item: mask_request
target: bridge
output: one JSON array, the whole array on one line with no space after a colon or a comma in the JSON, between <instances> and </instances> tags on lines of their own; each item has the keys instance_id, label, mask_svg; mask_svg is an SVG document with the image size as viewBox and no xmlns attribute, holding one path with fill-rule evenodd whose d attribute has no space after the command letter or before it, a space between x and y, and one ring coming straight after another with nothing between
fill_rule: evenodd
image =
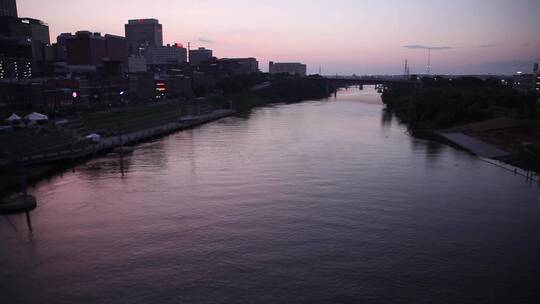
<instances>
[{"instance_id":1,"label":"bridge","mask_svg":"<svg viewBox=\"0 0 540 304\"><path fill-rule=\"evenodd\" d=\"M412 83L412 81L408 79L403 76L343 76L338 75L334 76L327 76L323 77L330 83L340 87L344 86L365 85L388 85L402 83Z\"/></svg>"}]
</instances>

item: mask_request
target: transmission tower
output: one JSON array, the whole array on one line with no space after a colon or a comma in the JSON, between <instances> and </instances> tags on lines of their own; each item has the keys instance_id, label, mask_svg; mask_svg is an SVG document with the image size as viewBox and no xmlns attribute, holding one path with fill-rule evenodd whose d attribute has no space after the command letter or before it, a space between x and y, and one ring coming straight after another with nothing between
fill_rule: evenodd
<instances>
[{"instance_id":1,"label":"transmission tower","mask_svg":"<svg viewBox=\"0 0 540 304\"><path fill-rule=\"evenodd\" d=\"M407 80L410 76L410 69L407 58L405 61L404 68L404 76Z\"/></svg>"}]
</instances>

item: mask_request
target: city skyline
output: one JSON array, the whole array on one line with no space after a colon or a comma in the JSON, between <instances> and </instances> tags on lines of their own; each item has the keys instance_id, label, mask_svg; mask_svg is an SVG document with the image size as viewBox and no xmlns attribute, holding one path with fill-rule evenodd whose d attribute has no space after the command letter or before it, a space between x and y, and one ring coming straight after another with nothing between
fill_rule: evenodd
<instances>
[{"instance_id":1,"label":"city skyline","mask_svg":"<svg viewBox=\"0 0 540 304\"><path fill-rule=\"evenodd\" d=\"M341 0L330 3L323 1L297 1L293 4L282 1L259 1L255 3L240 0L223 3L209 0L192 3L181 1L161 1L159 6L147 4L143 1L71 1L51 0L46 8L40 0L18 1L19 15L43 20L50 25L52 41L59 33L85 30L124 35L124 25L128 19L147 18L158 18L163 25L165 43L191 43L193 47L211 47L219 57L257 57L266 68L268 61L302 61L308 64L310 73L316 73L321 66L324 74L392 74L401 72L404 60L408 58L412 73L425 73L427 62L427 48L432 48L432 73L512 73L520 69L531 69L533 63L539 58L540 38L534 35L534 29L540 27L540 3L532 0L506 1L476 1L472 4L462 0L451 2L414 0L414 5L390 1L386 2ZM88 11L94 14L81 15L79 11Z\"/></svg>"}]
</instances>

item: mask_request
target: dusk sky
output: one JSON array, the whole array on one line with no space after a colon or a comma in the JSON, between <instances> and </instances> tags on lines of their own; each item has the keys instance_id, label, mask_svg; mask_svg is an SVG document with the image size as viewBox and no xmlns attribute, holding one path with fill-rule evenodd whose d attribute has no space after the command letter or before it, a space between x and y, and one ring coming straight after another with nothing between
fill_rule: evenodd
<instances>
[{"instance_id":1,"label":"dusk sky","mask_svg":"<svg viewBox=\"0 0 540 304\"><path fill-rule=\"evenodd\" d=\"M18 0L19 16L41 19L49 24L53 42L59 33L83 30L124 35L124 25L128 19L158 18L164 27L164 42L169 43L192 43L193 47L203 46L212 48L216 57L256 57L260 62L262 70L266 70L268 61L300 61L308 63L310 73L316 73L321 65L324 74L367 74L400 73L405 59L409 60L413 74L426 72L427 47L440 48L432 52L432 73L512 73L519 69L530 70L535 60L540 59L540 0L407 0L324 0L227 0L199 0L195 1L171 0L73 0Z\"/></svg>"}]
</instances>

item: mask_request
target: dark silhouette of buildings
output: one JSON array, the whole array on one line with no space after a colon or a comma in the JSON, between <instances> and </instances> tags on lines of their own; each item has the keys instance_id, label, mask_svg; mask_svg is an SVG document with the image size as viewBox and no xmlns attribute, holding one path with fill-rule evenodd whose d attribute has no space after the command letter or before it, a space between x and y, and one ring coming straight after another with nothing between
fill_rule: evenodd
<instances>
[{"instance_id":1,"label":"dark silhouette of buildings","mask_svg":"<svg viewBox=\"0 0 540 304\"><path fill-rule=\"evenodd\" d=\"M129 20L125 27L125 34L128 41L131 54L141 55L147 47L158 47L163 46L163 30L162 26L157 19L136 19L134 20Z\"/></svg>"},{"instance_id":2,"label":"dark silhouette of buildings","mask_svg":"<svg viewBox=\"0 0 540 304\"><path fill-rule=\"evenodd\" d=\"M32 47L30 43L22 43L15 39L3 37L0 36L0 79L7 79L11 78L15 79L32 77L32 65L33 67L32 58Z\"/></svg>"},{"instance_id":3,"label":"dark silhouette of buildings","mask_svg":"<svg viewBox=\"0 0 540 304\"><path fill-rule=\"evenodd\" d=\"M236 75L241 75L250 74L254 73L259 72L258 65L258 61L254 58L225 58L221 59L213 58L212 59L201 62L199 66L197 66L197 70L211 76L215 79L220 79L224 77Z\"/></svg>"},{"instance_id":4,"label":"dark silhouette of buildings","mask_svg":"<svg viewBox=\"0 0 540 304\"><path fill-rule=\"evenodd\" d=\"M269 73L272 74L289 74L293 75L306 76L307 72L307 67L305 64L299 63L275 63L271 61L269 64Z\"/></svg>"},{"instance_id":5,"label":"dark silhouette of buildings","mask_svg":"<svg viewBox=\"0 0 540 304\"><path fill-rule=\"evenodd\" d=\"M224 58L219 60L224 63L228 63L229 62L234 64L235 62L238 67L234 70L238 71L238 74L247 74L259 72L259 64L256 58L255 58L249 57L251 58Z\"/></svg>"},{"instance_id":6,"label":"dark silhouette of buildings","mask_svg":"<svg viewBox=\"0 0 540 304\"><path fill-rule=\"evenodd\" d=\"M75 36L66 40L67 54L67 63L70 65L90 65L97 66L102 64L103 58L106 57L106 42L104 37L99 33L92 33L88 31L78 31Z\"/></svg>"},{"instance_id":7,"label":"dark silhouette of buildings","mask_svg":"<svg viewBox=\"0 0 540 304\"><path fill-rule=\"evenodd\" d=\"M228 58L220 59L213 57L213 50L200 48L188 51L181 43L163 46L163 28L157 19L139 19L129 20L125 27L126 37L83 31L59 34L54 45L50 44L48 24L36 19L17 17L15 1L0 0L2 12L0 16L0 80L0 102L15 108L22 108L35 105L58 107L84 103L120 104L128 100L135 102L149 102L165 98L178 98L184 100L197 96L203 96L214 89L218 81L229 76L255 73L259 71L258 61L254 58Z\"/></svg>"},{"instance_id":8,"label":"dark silhouette of buildings","mask_svg":"<svg viewBox=\"0 0 540 304\"><path fill-rule=\"evenodd\" d=\"M33 50L33 57L34 61L41 61L45 59L44 50L44 46L50 44L49 29L48 24L40 20L29 18L5 17L0 17L0 35L9 38L16 39L21 43L31 43Z\"/></svg>"},{"instance_id":9,"label":"dark silhouette of buildings","mask_svg":"<svg viewBox=\"0 0 540 304\"><path fill-rule=\"evenodd\" d=\"M145 55L146 60L148 65L156 65L177 64L187 62L187 51L182 45L177 43L178 44L158 47L150 47L146 48Z\"/></svg>"},{"instance_id":10,"label":"dark silhouette of buildings","mask_svg":"<svg viewBox=\"0 0 540 304\"><path fill-rule=\"evenodd\" d=\"M120 62L126 65L129 54L129 48L127 40L125 37L107 34L105 35L106 47L106 60L111 61Z\"/></svg>"},{"instance_id":11,"label":"dark silhouette of buildings","mask_svg":"<svg viewBox=\"0 0 540 304\"><path fill-rule=\"evenodd\" d=\"M200 65L202 62L210 60L213 56L213 52L212 50L202 47L195 50L190 50L189 53L189 63L192 65Z\"/></svg>"},{"instance_id":12,"label":"dark silhouette of buildings","mask_svg":"<svg viewBox=\"0 0 540 304\"><path fill-rule=\"evenodd\" d=\"M57 41L54 45L53 43L54 48L55 58L56 61L66 62L67 60L67 39L72 38L74 34L70 33L63 33L58 36L57 37Z\"/></svg>"},{"instance_id":13,"label":"dark silhouette of buildings","mask_svg":"<svg viewBox=\"0 0 540 304\"><path fill-rule=\"evenodd\" d=\"M48 25L40 20L28 18L21 18L10 16L2 16L0 19L0 78L21 78L32 77L37 63L39 64L47 58L46 52L50 42Z\"/></svg>"},{"instance_id":14,"label":"dark silhouette of buildings","mask_svg":"<svg viewBox=\"0 0 540 304\"><path fill-rule=\"evenodd\" d=\"M0 16L18 17L17 9L16 0L0 0Z\"/></svg>"},{"instance_id":15,"label":"dark silhouette of buildings","mask_svg":"<svg viewBox=\"0 0 540 304\"><path fill-rule=\"evenodd\" d=\"M128 55L128 45L127 40L123 37L112 35L107 35L103 36L99 33L94 33L87 31L78 31L75 36L70 36L67 34L62 34L65 39L67 55L67 63L70 65L79 65L102 66L104 61L111 62L111 61L123 63L127 63Z\"/></svg>"}]
</instances>

